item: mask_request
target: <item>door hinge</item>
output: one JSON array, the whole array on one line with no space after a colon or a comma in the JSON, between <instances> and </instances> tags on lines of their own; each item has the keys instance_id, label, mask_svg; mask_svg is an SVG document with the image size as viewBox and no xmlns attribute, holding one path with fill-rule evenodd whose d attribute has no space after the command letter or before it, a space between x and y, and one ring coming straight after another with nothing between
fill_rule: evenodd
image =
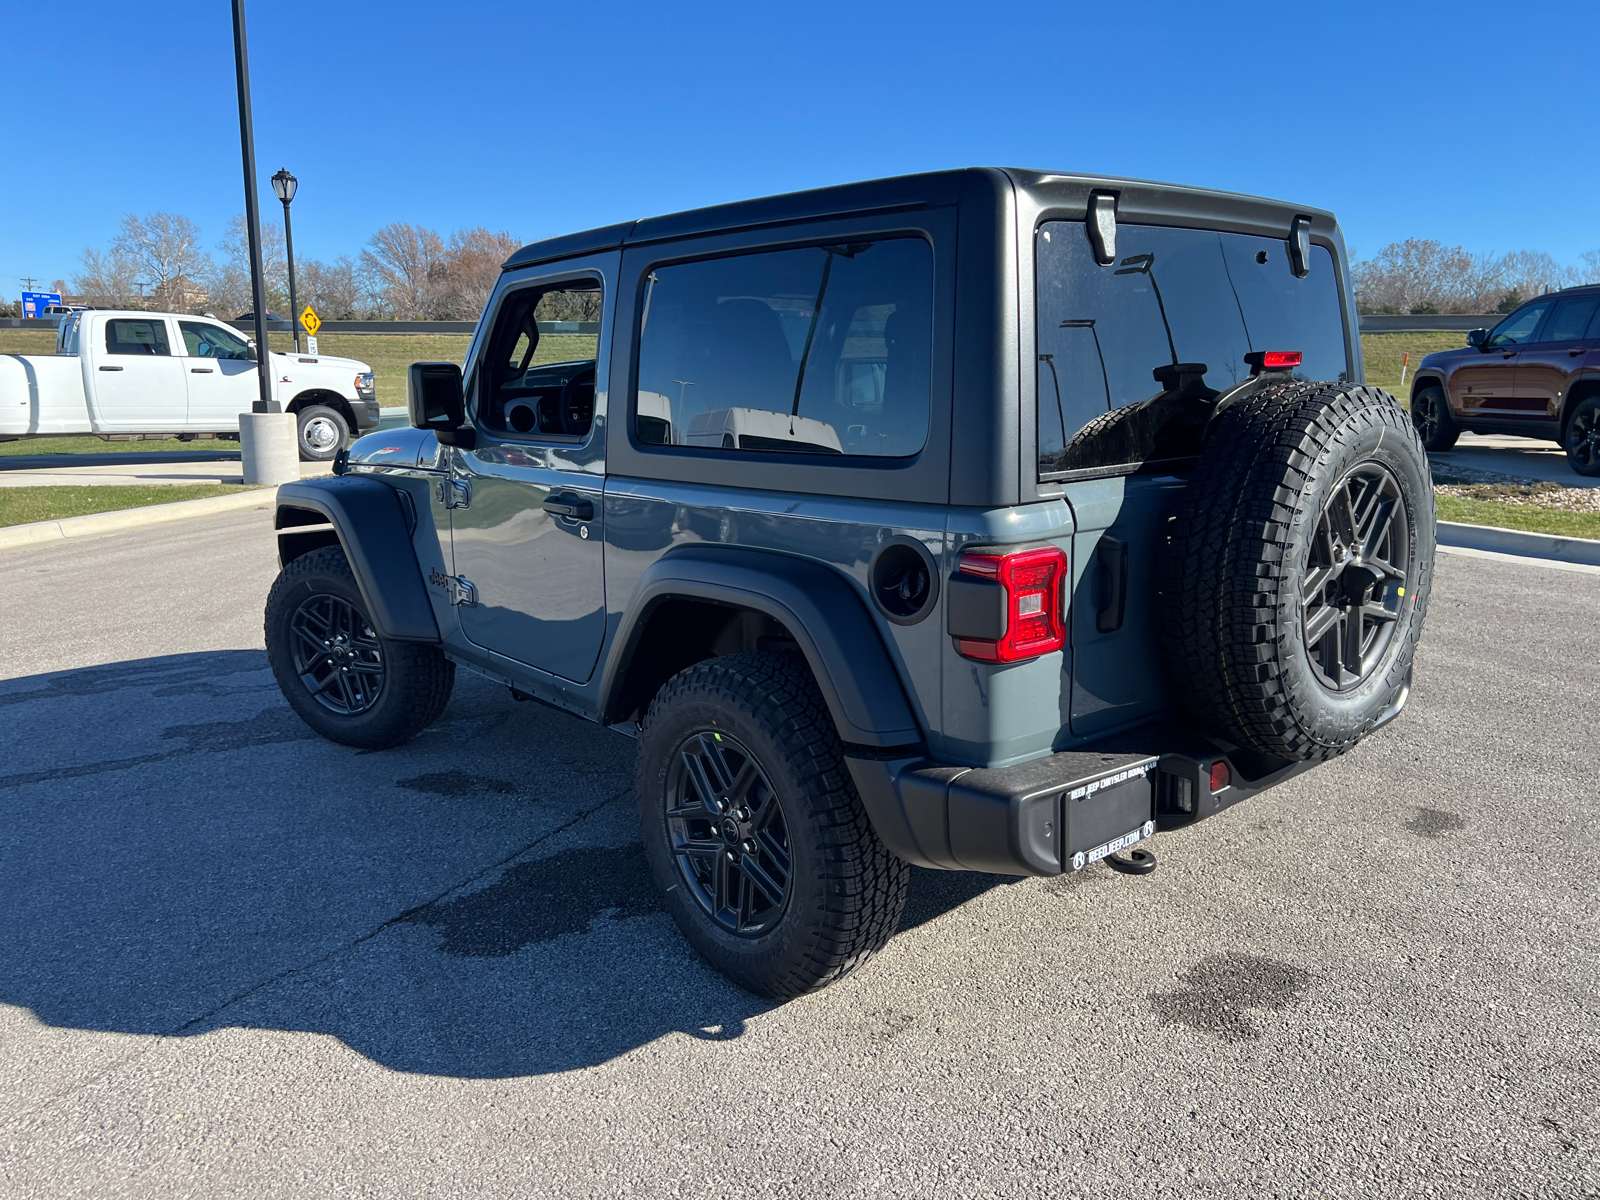
<instances>
[{"instance_id":1,"label":"door hinge","mask_svg":"<svg viewBox=\"0 0 1600 1200\"><path fill-rule=\"evenodd\" d=\"M462 576L446 575L436 569L428 577L428 583L444 590L451 604L457 606L474 606L477 602L477 589L471 581Z\"/></svg>"},{"instance_id":2,"label":"door hinge","mask_svg":"<svg viewBox=\"0 0 1600 1200\"><path fill-rule=\"evenodd\" d=\"M465 509L470 507L471 488L469 482L464 480L447 480L436 483L436 496L445 509Z\"/></svg>"}]
</instances>

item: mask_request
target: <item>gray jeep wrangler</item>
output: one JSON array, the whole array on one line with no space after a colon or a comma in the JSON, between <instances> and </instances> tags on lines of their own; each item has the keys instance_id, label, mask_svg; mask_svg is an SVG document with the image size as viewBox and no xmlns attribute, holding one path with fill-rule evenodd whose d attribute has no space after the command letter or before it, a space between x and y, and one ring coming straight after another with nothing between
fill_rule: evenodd
<instances>
[{"instance_id":1,"label":"gray jeep wrangler","mask_svg":"<svg viewBox=\"0 0 1600 1200\"><path fill-rule=\"evenodd\" d=\"M396 746L441 716L459 666L636 739L642 846L667 906L689 941L716 967L753 992L785 998L831 983L882 947L899 924L911 865L1046 876L1102 864L1135 874L1153 869L1152 836L1202 820L1349 748L1401 711L1430 592L1436 528L1428 465L1409 416L1389 394L1365 386L1343 237L1329 212L1202 189L1035 171L974 169L861 183L616 225L532 244L509 258L464 360L410 368L410 429L366 435L339 460L337 477L282 486L276 509L282 571L267 601L265 642L288 703L324 737L366 749Z\"/></svg>"}]
</instances>

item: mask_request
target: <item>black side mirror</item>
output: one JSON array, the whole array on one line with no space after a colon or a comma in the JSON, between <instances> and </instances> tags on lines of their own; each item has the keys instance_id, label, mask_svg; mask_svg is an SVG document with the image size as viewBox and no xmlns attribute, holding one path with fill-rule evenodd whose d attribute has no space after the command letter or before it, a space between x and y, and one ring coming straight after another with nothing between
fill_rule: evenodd
<instances>
[{"instance_id":1,"label":"black side mirror","mask_svg":"<svg viewBox=\"0 0 1600 1200\"><path fill-rule=\"evenodd\" d=\"M459 365L449 362L423 362L411 364L408 371L407 390L407 404L410 424L414 427L448 435L464 425L466 420L462 374Z\"/></svg>"},{"instance_id":2,"label":"black side mirror","mask_svg":"<svg viewBox=\"0 0 1600 1200\"><path fill-rule=\"evenodd\" d=\"M1478 328L1470 331L1467 335L1467 344L1481 350L1486 348L1490 331L1484 328Z\"/></svg>"}]
</instances>

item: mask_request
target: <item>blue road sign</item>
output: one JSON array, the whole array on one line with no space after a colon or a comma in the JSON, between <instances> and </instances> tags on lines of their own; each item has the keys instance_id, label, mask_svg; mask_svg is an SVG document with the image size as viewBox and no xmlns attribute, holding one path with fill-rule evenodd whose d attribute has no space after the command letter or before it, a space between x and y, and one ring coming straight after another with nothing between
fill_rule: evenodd
<instances>
[{"instance_id":1,"label":"blue road sign","mask_svg":"<svg viewBox=\"0 0 1600 1200\"><path fill-rule=\"evenodd\" d=\"M38 318L44 315L44 309L48 306L62 304L62 294L32 291L22 291L22 314L24 318Z\"/></svg>"}]
</instances>

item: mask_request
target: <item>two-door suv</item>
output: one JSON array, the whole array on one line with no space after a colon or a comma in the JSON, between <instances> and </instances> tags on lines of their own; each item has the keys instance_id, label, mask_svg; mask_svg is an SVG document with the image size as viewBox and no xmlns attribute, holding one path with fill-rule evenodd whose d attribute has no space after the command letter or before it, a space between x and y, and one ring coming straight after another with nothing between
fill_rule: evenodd
<instances>
[{"instance_id":1,"label":"two-door suv","mask_svg":"<svg viewBox=\"0 0 1600 1200\"><path fill-rule=\"evenodd\" d=\"M1491 329L1472 329L1466 348L1430 354L1423 359L1411 386L1411 411L1426 450L1447 451L1455 445L1462 431L1532 437L1554 441L1562 446L1574 471L1584 476L1600 476L1600 286L1585 286L1549 293L1520 306Z\"/></svg>"},{"instance_id":2,"label":"two-door suv","mask_svg":"<svg viewBox=\"0 0 1600 1200\"><path fill-rule=\"evenodd\" d=\"M440 717L459 666L636 739L643 848L670 911L693 946L738 983L772 997L792 996L840 977L884 944L899 924L909 866L1049 876L1103 862L1134 874L1154 868L1153 834L1200 820L1346 750L1401 711L1433 574L1435 524L1428 466L1409 416L1390 395L1364 386L1345 249L1333 216L1312 208L1184 187L1033 171L973 169L842 186L623 224L531 244L508 259L463 364L416 363L409 374L412 429L361 438L332 478L282 486L276 510L282 572L266 603L266 643L288 702L325 737L369 749L397 745Z\"/></svg>"}]
</instances>

